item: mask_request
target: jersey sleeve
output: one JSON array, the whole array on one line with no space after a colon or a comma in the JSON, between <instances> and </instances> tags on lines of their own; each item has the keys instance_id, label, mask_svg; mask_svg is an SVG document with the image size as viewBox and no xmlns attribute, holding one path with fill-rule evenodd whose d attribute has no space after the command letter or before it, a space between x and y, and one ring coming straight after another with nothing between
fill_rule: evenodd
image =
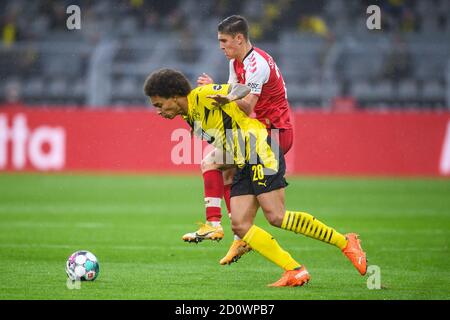
<instances>
[{"instance_id":1,"label":"jersey sleeve","mask_svg":"<svg viewBox=\"0 0 450 320\"><path fill-rule=\"evenodd\" d=\"M250 94L260 95L262 90L263 85L268 82L270 75L270 69L268 64L263 58L259 61L257 60L254 66L250 65L246 71L246 85L251 89Z\"/></svg>"},{"instance_id":2,"label":"jersey sleeve","mask_svg":"<svg viewBox=\"0 0 450 320\"><path fill-rule=\"evenodd\" d=\"M238 79L234 68L234 59L233 59L229 61L229 76L228 83L238 83Z\"/></svg>"},{"instance_id":3,"label":"jersey sleeve","mask_svg":"<svg viewBox=\"0 0 450 320\"><path fill-rule=\"evenodd\" d=\"M227 96L230 85L228 84L211 84L203 86L198 88L200 89L198 93L199 99L199 103L201 103L205 108L210 109L210 110L215 108L214 104L212 103L216 101L215 100L207 97L209 95L214 95L218 94Z\"/></svg>"}]
</instances>

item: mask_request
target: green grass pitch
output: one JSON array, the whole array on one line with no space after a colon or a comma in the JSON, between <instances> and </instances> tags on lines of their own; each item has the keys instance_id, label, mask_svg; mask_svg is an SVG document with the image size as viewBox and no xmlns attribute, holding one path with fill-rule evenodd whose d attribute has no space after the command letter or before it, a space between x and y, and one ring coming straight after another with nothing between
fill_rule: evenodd
<instances>
[{"instance_id":1,"label":"green grass pitch","mask_svg":"<svg viewBox=\"0 0 450 320\"><path fill-rule=\"evenodd\" d=\"M250 253L231 266L220 266L218 261L225 254L232 239L228 217L224 216L225 239L220 242L204 242L198 245L181 242L181 235L196 229L195 221L204 221L203 195L201 176L165 176L38 174L1 174L0 179L0 299L284 299L450 299L450 181L425 179L302 178L288 177L290 185L287 189L286 204L288 209L308 212L343 233L354 232L359 233L370 264L380 266L382 289L368 290L366 277L361 277L351 264L337 248L303 236L271 227L259 210L256 223L274 235L282 246L296 259L307 266L312 278L308 286L295 288L269 288L265 286L281 277L281 270L255 252ZM91 250L98 257L100 264L100 275L95 282L83 282L79 290L66 287L65 262L70 253L81 249Z\"/></svg>"}]
</instances>

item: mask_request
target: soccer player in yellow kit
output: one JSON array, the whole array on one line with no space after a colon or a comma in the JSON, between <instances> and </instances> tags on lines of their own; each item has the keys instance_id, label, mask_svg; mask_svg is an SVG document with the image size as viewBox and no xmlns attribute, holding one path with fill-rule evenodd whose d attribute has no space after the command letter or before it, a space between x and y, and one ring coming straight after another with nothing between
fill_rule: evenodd
<instances>
[{"instance_id":1,"label":"soccer player in yellow kit","mask_svg":"<svg viewBox=\"0 0 450 320\"><path fill-rule=\"evenodd\" d=\"M339 247L363 276L367 270L366 254L362 249L357 235L353 233L343 235L306 212L286 211L284 202L287 183L284 177L285 171L285 163L283 153L277 151L277 146L273 146L265 126L257 120L249 118L234 101L244 97L251 91L247 86L240 84L209 84L192 90L189 82L182 73L169 69L162 69L152 73L145 81L144 91L163 118L172 119L179 115L191 126L195 134L206 139L222 152L224 166L237 166L237 172L234 177L231 189L231 211L233 232L263 256L282 268L284 272L281 278L270 285L275 287L292 286L301 286L310 280L310 276L305 267L290 256L269 233L254 224L254 219L259 207L261 207L268 222L273 226L305 235Z\"/></svg>"}]
</instances>

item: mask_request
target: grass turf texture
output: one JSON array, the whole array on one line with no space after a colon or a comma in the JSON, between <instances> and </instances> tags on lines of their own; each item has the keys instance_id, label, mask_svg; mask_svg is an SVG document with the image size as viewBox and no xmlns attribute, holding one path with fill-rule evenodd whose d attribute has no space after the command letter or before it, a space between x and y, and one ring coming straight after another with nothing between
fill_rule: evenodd
<instances>
[{"instance_id":1,"label":"grass turf texture","mask_svg":"<svg viewBox=\"0 0 450 320\"><path fill-rule=\"evenodd\" d=\"M0 299L450 299L450 257L449 253L450 227L450 184L448 180L308 178L289 178L290 185L287 189L286 204L288 209L306 211L343 233L354 231L361 235L363 248L368 252L369 263L380 266L383 290L368 290L365 280L337 248L309 238L269 226L259 210L256 223L274 235L282 246L295 258L306 265L312 276L311 284L298 288L269 288L265 285L278 279L282 273L280 269L254 252L247 254L236 264L221 267L218 262L226 252L232 240L228 217L224 216L223 221L227 237L219 243L206 241L198 245L181 242L181 235L197 228L194 222L204 220L202 181L200 176L185 177L163 176L101 176L77 175L2 174L0 180ZM73 252L82 249L90 250L99 258L100 274L95 282L82 282L80 290L69 290L66 285L65 264L67 257Z\"/></svg>"}]
</instances>

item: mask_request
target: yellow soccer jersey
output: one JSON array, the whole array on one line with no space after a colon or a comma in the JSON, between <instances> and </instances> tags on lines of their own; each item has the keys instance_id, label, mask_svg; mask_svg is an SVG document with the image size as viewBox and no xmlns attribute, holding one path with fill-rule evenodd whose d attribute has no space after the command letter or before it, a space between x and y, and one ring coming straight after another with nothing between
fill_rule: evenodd
<instances>
[{"instance_id":1,"label":"yellow soccer jersey","mask_svg":"<svg viewBox=\"0 0 450 320\"><path fill-rule=\"evenodd\" d=\"M253 164L257 162L257 156L266 168L278 171L278 158L271 148L268 142L268 135L267 130L264 125L257 120L248 117L239 107L235 102L228 103L219 107L212 105L216 101L206 96L215 94L227 95L230 85L228 84L210 84L195 88L188 96L188 115L184 118L194 130L194 134L206 140L217 148L225 151L232 155L234 163L240 167L247 163Z\"/></svg>"}]
</instances>

